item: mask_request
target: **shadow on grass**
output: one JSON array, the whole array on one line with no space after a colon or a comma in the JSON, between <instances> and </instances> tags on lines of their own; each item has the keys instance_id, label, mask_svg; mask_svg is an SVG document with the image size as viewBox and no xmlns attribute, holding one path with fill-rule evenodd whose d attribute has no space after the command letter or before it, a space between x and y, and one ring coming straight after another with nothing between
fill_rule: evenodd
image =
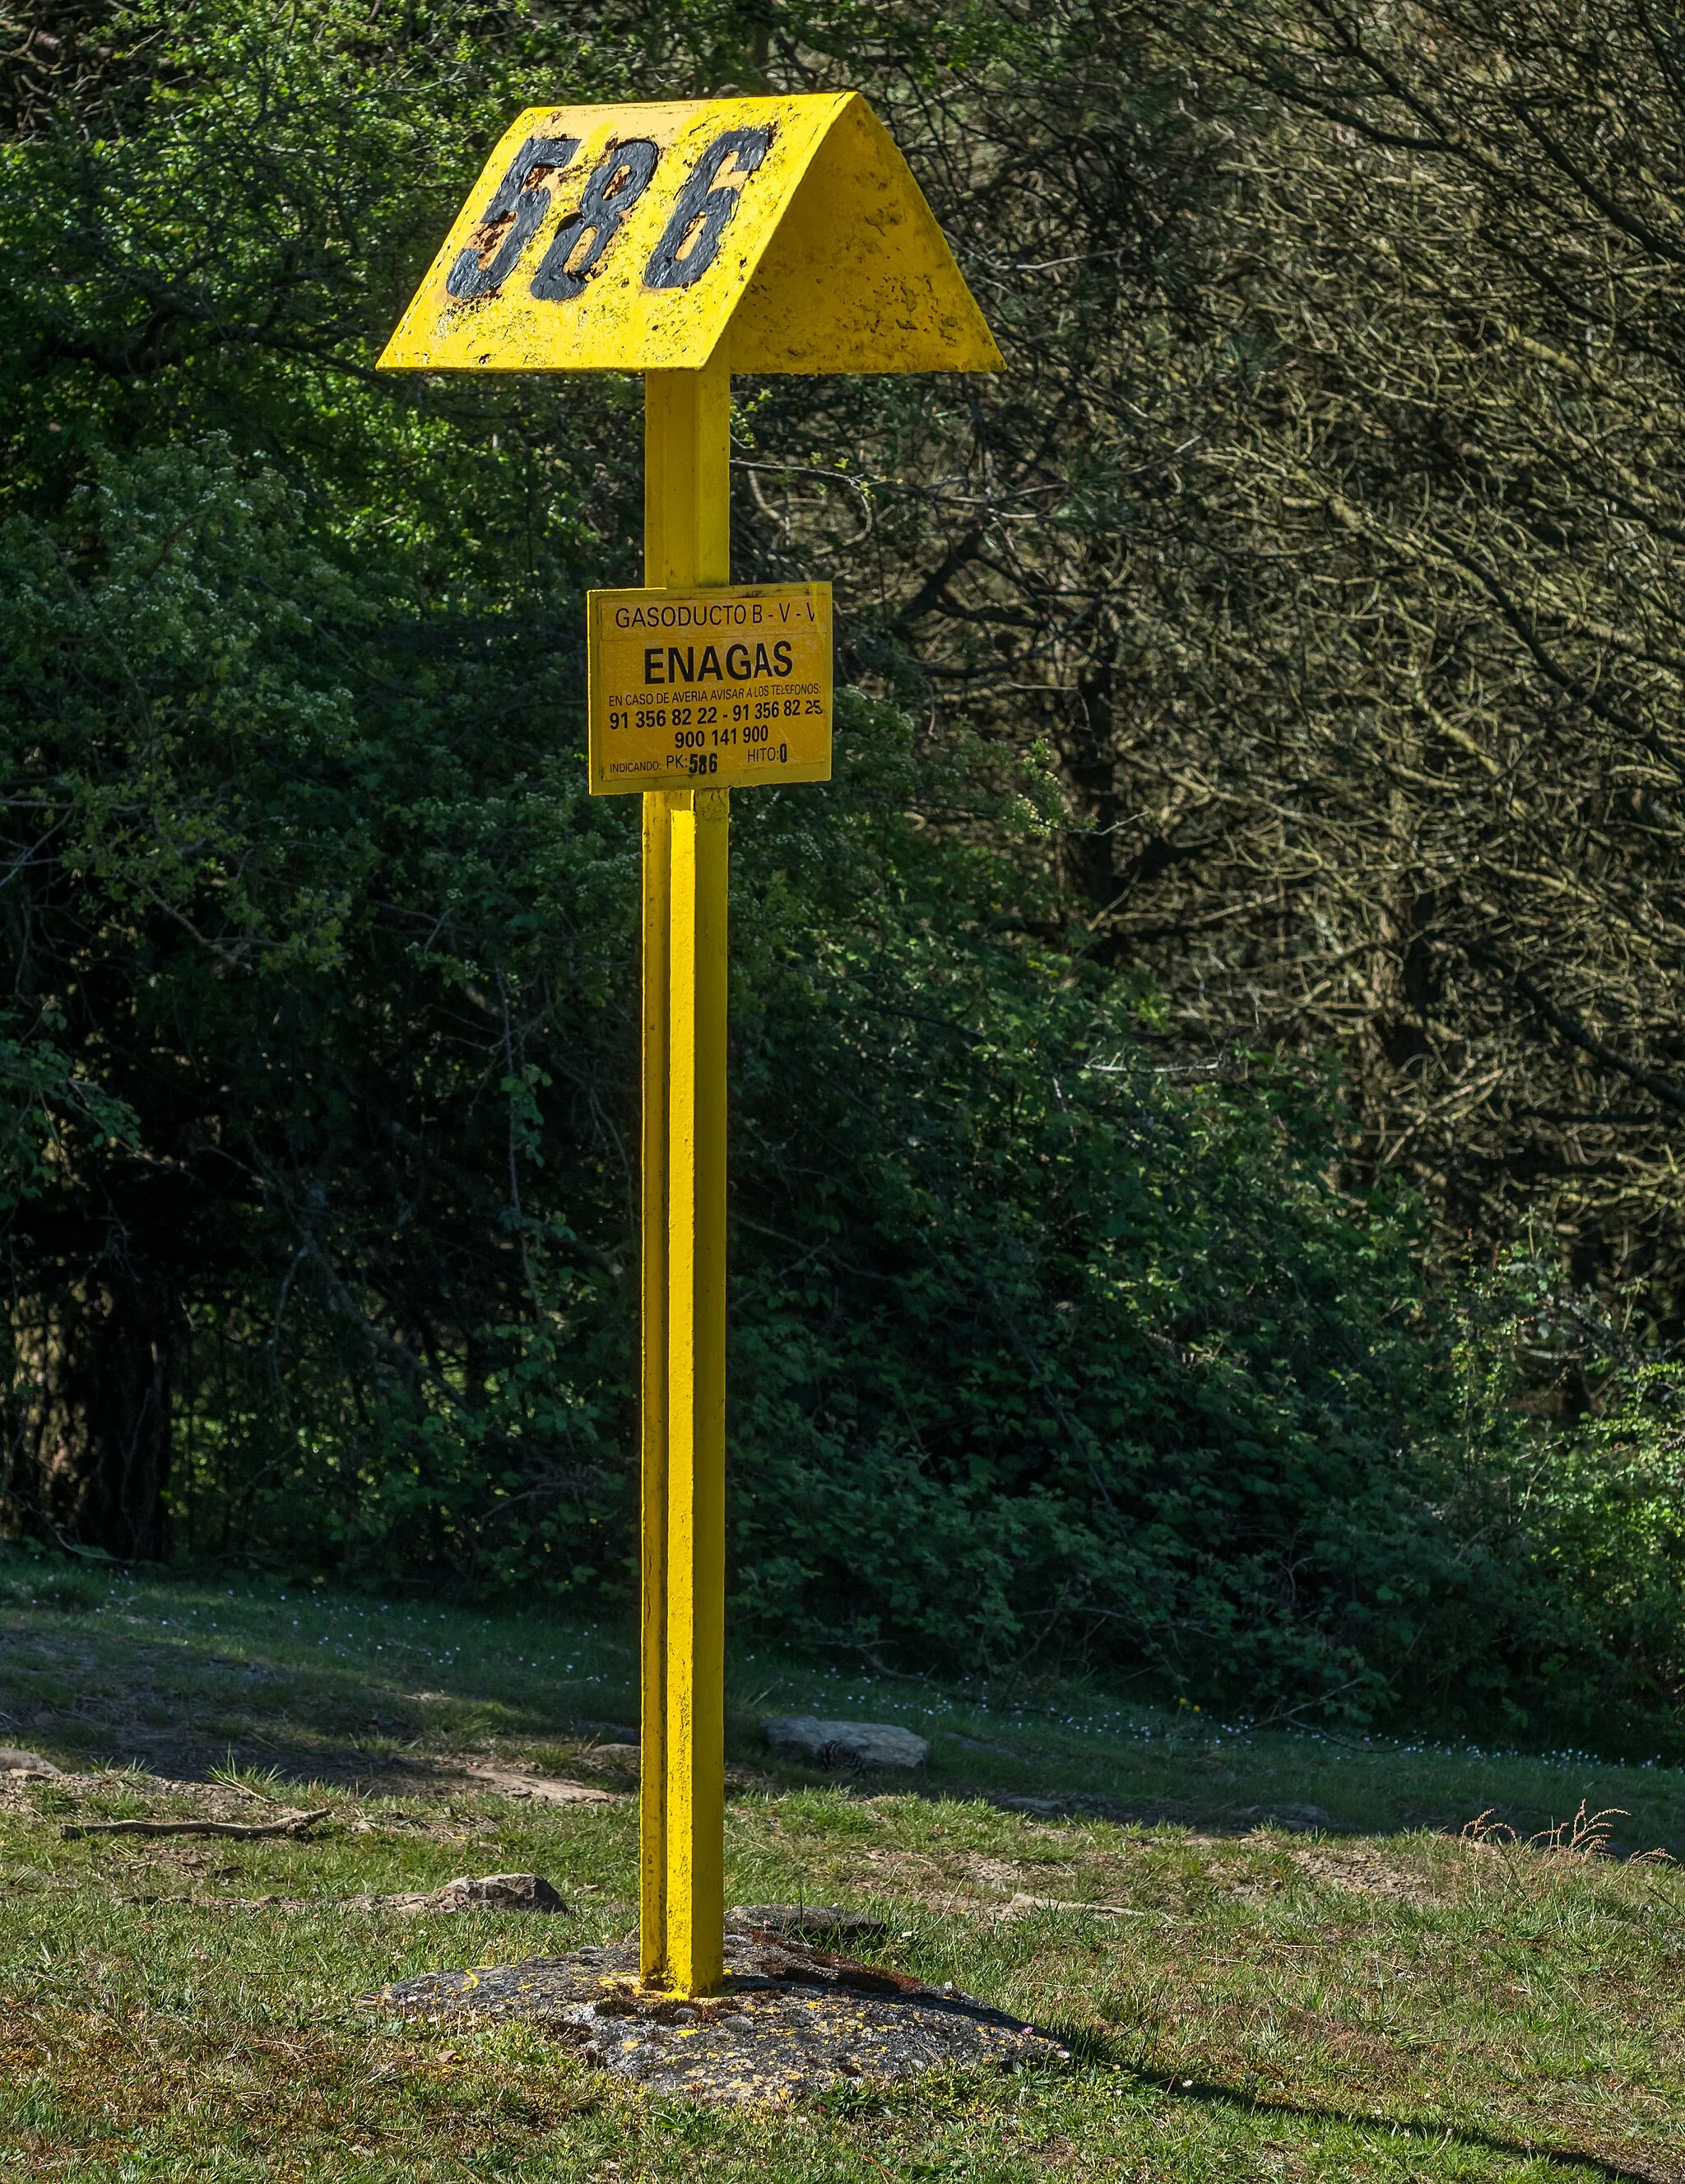
<instances>
[{"instance_id":1,"label":"shadow on grass","mask_svg":"<svg viewBox=\"0 0 1685 2184\"><path fill-rule=\"evenodd\" d=\"M1098 1820L1121 1825L1186 1827L1212 1836L1239 1838L1270 1825L1293 1835L1348 1837L1372 1832L1321 1816L1313 1820L1304 1817L1306 1808L1290 1801L1243 1806L1193 1797L1141 1800L1071 1790L1031 1794L975 1778L949 1779L911 1772L842 1766L822 1769L765 1752L749 1752L738 1739L729 1757L754 1768L765 1786L780 1791L835 1791L862 1798L896 1796L931 1802L981 1802L1036 1820Z\"/></svg>"},{"instance_id":2,"label":"shadow on grass","mask_svg":"<svg viewBox=\"0 0 1685 2184\"><path fill-rule=\"evenodd\" d=\"M1382 1841L1399 1835L1459 1836L1477 1816L1465 1804L1406 1808L1373 1825L1338 1820L1320 1808L1287 1799L1243 1805L1193 1797L1139 1800L1084 1791L1020 1792L987 1782L915 1776L905 1771L839 1768L822 1769L784 1758L762 1754L757 1790L834 1791L864 1798L897 1796L931 1802L980 1802L1033 1819L1052 1822L1097 1821L1123 1826L1185 1828L1195 1837L1237 1841L1267 1830L1311 1843ZM1604 1834L1598 1848L1585 1854L1585 1863L1614 1865L1657 1861L1685 1862L1685 1837L1669 1843ZM1526 1842L1550 1833L1555 1824L1543 1814L1490 1804L1478 1818L1493 1818Z\"/></svg>"},{"instance_id":3,"label":"shadow on grass","mask_svg":"<svg viewBox=\"0 0 1685 2184\"><path fill-rule=\"evenodd\" d=\"M1070 2051L1074 2064L1122 2070L1140 2085L1156 2087L1176 2101L1243 2110L1249 2114L1341 2126L1357 2131L1410 2136L1440 2147L1448 2144L1517 2160L1545 2161L1616 2184L1682 2184L1685 2171L1677 2163L1654 2163L1632 2155L1613 2156L1560 2144L1514 2139L1471 2126L1406 2114L1382 2114L1372 2109L1264 2097L1226 2083L1143 2068L1129 2059L1119 2044L1087 2025L1038 2022L1037 2028Z\"/></svg>"}]
</instances>

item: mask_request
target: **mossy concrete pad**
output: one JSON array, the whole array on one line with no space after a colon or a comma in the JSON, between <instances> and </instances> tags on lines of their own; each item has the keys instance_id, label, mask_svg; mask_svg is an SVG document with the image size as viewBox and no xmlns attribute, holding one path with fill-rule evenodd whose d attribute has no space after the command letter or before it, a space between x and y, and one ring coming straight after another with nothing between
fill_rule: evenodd
<instances>
[{"instance_id":1,"label":"mossy concrete pad","mask_svg":"<svg viewBox=\"0 0 1685 2184\"><path fill-rule=\"evenodd\" d=\"M726 1988L720 1995L690 2003L638 1986L637 1950L626 1945L590 1947L509 1965L439 1971L392 1984L360 2003L434 2022L521 2018L541 2025L585 2061L659 2091L715 2103L785 2104L796 2097L850 2081L890 2082L948 2065L1013 2069L1068 2061L1068 2052L1047 2034L968 1995L834 1956L759 1928L727 1933Z\"/></svg>"}]
</instances>

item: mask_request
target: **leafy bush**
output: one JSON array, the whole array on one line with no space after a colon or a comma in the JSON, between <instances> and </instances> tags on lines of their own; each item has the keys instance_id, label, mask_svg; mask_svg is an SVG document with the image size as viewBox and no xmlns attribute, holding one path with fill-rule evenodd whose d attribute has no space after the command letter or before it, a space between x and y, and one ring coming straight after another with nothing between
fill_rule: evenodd
<instances>
[{"instance_id":1,"label":"leafy bush","mask_svg":"<svg viewBox=\"0 0 1685 2184\"><path fill-rule=\"evenodd\" d=\"M1469 1284L1457 1297L1449 1377L1454 1406L1443 1437L1446 1517L1471 1555L1499 1569L1509 1617L1482 1630L1483 1655L1471 1669L1471 1690L1495 1702L1484 1710L1521 1733L1549 1733L1637 1758L1678 1753L1685 1673L1685 1368L1655 1335L1638 1291L1604 1297L1566 1285L1549 1256L1518 1245L1490 1275Z\"/></svg>"},{"instance_id":2,"label":"leafy bush","mask_svg":"<svg viewBox=\"0 0 1685 2184\"><path fill-rule=\"evenodd\" d=\"M22 1556L14 1554L0 1557L0 1607L11 1603L70 1613L86 1613L103 1604L109 1589L93 1571L60 1557L46 1555Z\"/></svg>"},{"instance_id":3,"label":"leafy bush","mask_svg":"<svg viewBox=\"0 0 1685 2184\"><path fill-rule=\"evenodd\" d=\"M724 2L576 23L456 7L376 15L345 0L142 0L70 68L50 113L29 87L0 167L8 313L0 517L8 1003L0 1020L0 1187L13 1367L5 1414L8 1522L142 1555L175 1552L333 1568L370 1582L626 1602L632 1573L637 843L632 811L582 794L579 592L636 571L635 387L379 382L367 365L491 140L542 73L571 96L742 78L765 40ZM740 426L759 450L742 528L768 574L799 550L846 559L816 481L840 444L876 448L882 478L850 482L893 573L850 604L836 783L740 800L734 865L732 1585L739 1626L956 1669L1065 1658L1277 1717L1409 1718L1625 1738L1669 1720L1677 1690L1675 1380L1648 1362L1578 1426L1529 1424L1514 1340L1497 1303L1446 1311L1422 1278L1412 1201L1341 1182L1352 1127L1333 1069L1190 1045L1069 886L1089 849L1034 756L1015 761L1025 684L1082 626L1109 649L1082 699L1102 736L1126 685L1158 750L1169 716L1279 739L1275 675L1302 676L1296 621L1241 632L1255 535L1226 573L1210 560L1181 423L1155 410L1161 453L1078 429L1201 365L1198 248L1159 248L1223 195L1177 118L1190 91L1154 28L1153 80L1071 170L1104 181L1078 298L1134 233L1148 315L1109 289L1062 318L1089 328L1048 381L1032 370L1048 288L1004 298L1026 370L975 445L941 386L748 391ZM1065 144L1082 18L1066 18L1028 110L1002 104L998 205L1019 220L1043 142ZM972 466L1015 438L1065 469L1026 477L1010 577L982 574ZM987 10L943 20L971 98L1020 96L1042 29ZM993 746L887 703L942 677L995 690L1016 710ZM885 84L926 84L934 48L890 7L804 28L836 47L886 36ZM1158 585L1165 621L1126 640L1082 602ZM1124 22L1084 110L1111 114L1141 27ZM768 514L761 476L789 451L810 515ZM921 667L907 632L937 608L956 631ZM1110 905L1121 816L1089 875ZM1108 754L1103 801L1135 793Z\"/></svg>"},{"instance_id":4,"label":"leafy bush","mask_svg":"<svg viewBox=\"0 0 1685 2184\"><path fill-rule=\"evenodd\" d=\"M741 801L734 876L732 1494L735 1612L759 1629L954 1667L1072 1653L1234 1702L1368 1715L1415 1701L1399 1663L1448 1688L1463 1672L1456 1630L1499 1613L1436 1511L1415 1437L1438 1418L1431 1350L1415 1303L1410 1206L1339 1189L1335 1098L1258 1059L1227 1055L1191 1075L1154 1037L1153 1003L1087 967L1059 931L1034 833L1047 785L1031 773L989 788L985 755L917 739L894 709L844 694L837 782ZM228 1405L181 1500L194 1538L217 1537L216 1508L240 1507L236 1544L393 1580L430 1569L468 1585L623 1595L631 1570L630 1207L595 1189L542 1072L507 1084L520 1174L509 1216L531 1287L529 1310L468 1330L473 1372L375 1382L300 1303L286 1372L292 1435L231 1443ZM629 983L576 1019L581 1050L630 1050ZM629 858L604 908L629 945L633 913ZM561 905L535 906L535 925L559 945Z\"/></svg>"}]
</instances>

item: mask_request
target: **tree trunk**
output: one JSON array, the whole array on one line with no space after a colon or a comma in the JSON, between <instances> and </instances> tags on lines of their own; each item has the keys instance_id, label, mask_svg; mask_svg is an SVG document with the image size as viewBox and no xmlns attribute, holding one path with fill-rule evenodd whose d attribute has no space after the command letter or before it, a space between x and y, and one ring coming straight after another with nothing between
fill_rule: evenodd
<instances>
[{"instance_id":1,"label":"tree trunk","mask_svg":"<svg viewBox=\"0 0 1685 2184\"><path fill-rule=\"evenodd\" d=\"M70 1290L25 1301L15 1314L17 1376L11 1488L22 1512L46 1523L63 1538L125 1558L161 1559L169 1551L168 1517L164 1500L170 1455L173 1368L181 1323L172 1284L126 1268L101 1272Z\"/></svg>"}]
</instances>

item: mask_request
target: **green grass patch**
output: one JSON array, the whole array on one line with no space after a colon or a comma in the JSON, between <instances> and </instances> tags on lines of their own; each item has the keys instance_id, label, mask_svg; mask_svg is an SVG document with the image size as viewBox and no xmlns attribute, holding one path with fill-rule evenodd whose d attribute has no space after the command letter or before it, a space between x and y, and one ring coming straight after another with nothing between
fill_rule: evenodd
<instances>
[{"instance_id":1,"label":"green grass patch","mask_svg":"<svg viewBox=\"0 0 1685 2184\"><path fill-rule=\"evenodd\" d=\"M1673 1868L1436 1834L1497 1806L1523 1828L1570 1818L1582 1798L1629 1808L1617 1829L1638 1847L1685 1836L1685 1780L1667 1770L1315 1740L1134 1708L1076 1686L993 1696L831 1674L781 1656L733 1665L737 1790L728 1813L728 1886L733 1900L837 1900L887 1919L885 1962L967 1988L1059 2031L1076 2055L1071 2069L1008 2079L958 2076L745 2119L653 2098L586 2070L531 2029L425 2030L351 2007L384 1981L445 1964L504 1960L625 1934L636 1882L634 1800L562 1808L494 1796L448 1766L475 1752L586 1774L596 1723L631 1721L630 1651L614 1633L271 1589L122 1581L72 1603L10 1599L0 1614L0 1736L74 1767L188 1757L238 1716L231 1765L259 1818L267 1797L327 1805L329 1819L305 1841L63 1836L68 1816L160 1814L192 1802L136 1770L13 1790L0 1819L0 2175L71 2180L584 2178L995 2179L1665 2179L1685 2176L1685 1881ZM769 1760L753 1734L756 1713L798 1708L902 1721L936 1740L927 1780L836 1782ZM344 1897L429 1888L459 1873L541 1871L570 1904L564 1919L347 1910ZM1332 1825L1296 1833L1256 1822L1251 1808L1323 1808Z\"/></svg>"}]
</instances>

